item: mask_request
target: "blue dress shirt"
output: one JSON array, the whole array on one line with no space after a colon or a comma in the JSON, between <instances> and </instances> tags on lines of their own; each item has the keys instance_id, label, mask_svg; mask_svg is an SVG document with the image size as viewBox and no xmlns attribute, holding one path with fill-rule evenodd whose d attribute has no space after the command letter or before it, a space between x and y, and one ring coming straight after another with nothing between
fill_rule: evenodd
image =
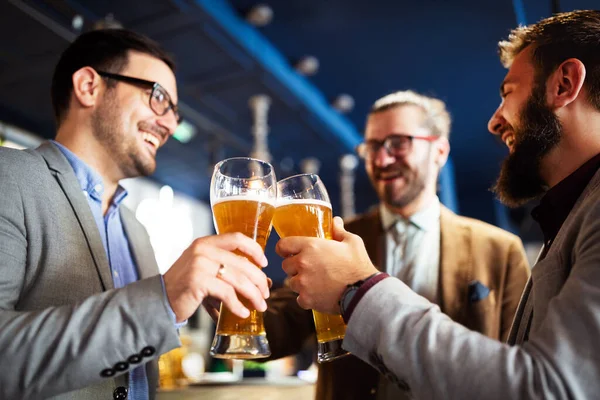
<instances>
[{"instance_id":1,"label":"blue dress shirt","mask_svg":"<svg viewBox=\"0 0 600 400\"><path fill-rule=\"evenodd\" d=\"M127 191L119 185L105 215L102 214L102 197L104 190L103 181L99 174L87 165L73 153L56 141L52 141L63 153L72 167L86 197L101 236L108 259L115 288L121 288L128 284L139 280L139 272L129 246L129 242L123 227L119 211L120 204L127 195ZM145 365L141 365L130 371L129 376L129 388L128 399L139 400L148 400L149 396L148 389L148 383ZM168 301L165 295L165 300L168 306Z\"/></svg>"}]
</instances>

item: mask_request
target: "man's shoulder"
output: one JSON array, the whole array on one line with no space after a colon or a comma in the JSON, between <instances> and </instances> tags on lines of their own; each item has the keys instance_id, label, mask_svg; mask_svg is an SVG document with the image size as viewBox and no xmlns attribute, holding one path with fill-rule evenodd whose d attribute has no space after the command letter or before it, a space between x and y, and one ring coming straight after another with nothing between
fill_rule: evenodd
<instances>
[{"instance_id":1,"label":"man's shoulder","mask_svg":"<svg viewBox=\"0 0 600 400\"><path fill-rule=\"evenodd\" d=\"M23 150L13 149L9 147L4 147L0 146L0 165L4 168L18 168L20 169L35 165L37 163L43 162L43 158L34 150Z\"/></svg>"},{"instance_id":2,"label":"man's shoulder","mask_svg":"<svg viewBox=\"0 0 600 400\"><path fill-rule=\"evenodd\" d=\"M347 219L344 219L344 225L346 230L354 233L363 230L365 227L380 223L379 212L378 207L373 207L373 208L362 214L357 215Z\"/></svg>"},{"instance_id":3,"label":"man's shoulder","mask_svg":"<svg viewBox=\"0 0 600 400\"><path fill-rule=\"evenodd\" d=\"M483 221L474 218L457 215L446 210L445 217L441 219L443 224L444 219L450 223L462 226L468 228L472 233L475 240L492 240L500 242L521 242L521 239L516 235L498 227Z\"/></svg>"},{"instance_id":4,"label":"man's shoulder","mask_svg":"<svg viewBox=\"0 0 600 400\"><path fill-rule=\"evenodd\" d=\"M21 150L5 147L0 147L0 172L9 172L15 174L12 176L26 175L31 171L39 168L44 162L42 157L34 150Z\"/></svg>"}]
</instances>

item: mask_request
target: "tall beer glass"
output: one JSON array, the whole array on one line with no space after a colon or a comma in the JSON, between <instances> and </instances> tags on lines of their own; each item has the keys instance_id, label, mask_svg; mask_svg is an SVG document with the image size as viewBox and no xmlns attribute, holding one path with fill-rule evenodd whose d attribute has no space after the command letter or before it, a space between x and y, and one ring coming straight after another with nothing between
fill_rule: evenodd
<instances>
[{"instance_id":1,"label":"tall beer glass","mask_svg":"<svg viewBox=\"0 0 600 400\"><path fill-rule=\"evenodd\" d=\"M249 158L231 158L220 162L216 165L212 176L210 197L216 231L220 234L235 232L240 232L255 240L264 249L271 229L277 195L276 179L273 167L267 162ZM236 316L225 306L221 306L216 332L210 351L213 356L219 358L249 359L269 357L270 352L263 321L262 313L252 308L250 302L244 298L239 299L250 311L250 316L244 319Z\"/></svg>"},{"instance_id":2,"label":"tall beer glass","mask_svg":"<svg viewBox=\"0 0 600 400\"><path fill-rule=\"evenodd\" d=\"M295 236L307 236L331 239L332 235L332 213L331 204L325 186L317 175L311 174L300 174L278 181L278 199L273 224L280 237ZM318 359L319 363L330 361L350 354L341 347L345 333L346 326L340 314L327 314L313 311L318 343Z\"/></svg>"}]
</instances>

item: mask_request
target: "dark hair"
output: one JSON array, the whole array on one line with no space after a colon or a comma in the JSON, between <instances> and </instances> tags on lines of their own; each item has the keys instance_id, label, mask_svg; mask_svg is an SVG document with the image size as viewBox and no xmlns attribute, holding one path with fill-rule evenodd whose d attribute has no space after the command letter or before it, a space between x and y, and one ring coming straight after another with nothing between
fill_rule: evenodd
<instances>
[{"instance_id":1,"label":"dark hair","mask_svg":"<svg viewBox=\"0 0 600 400\"><path fill-rule=\"evenodd\" d=\"M144 36L125 29L103 29L82 34L63 52L54 70L51 89L51 98L56 122L59 126L65 117L69 107L71 94L73 89L72 80L73 74L80 69L87 66L107 72L117 73L127 66L129 51L136 51L156 57L166 63L173 72L175 68L175 64L171 57L155 42Z\"/></svg>"},{"instance_id":2,"label":"dark hair","mask_svg":"<svg viewBox=\"0 0 600 400\"><path fill-rule=\"evenodd\" d=\"M506 68L510 67L515 56L529 45L533 45L533 60L537 81L545 82L549 75L556 70L561 63L570 58L576 58L584 64L587 72L584 84L588 91L590 101L595 108L600 110L600 11L594 10L585 10L558 14L534 24L517 28L512 31L508 39L499 43L499 50L501 61Z\"/></svg>"}]
</instances>

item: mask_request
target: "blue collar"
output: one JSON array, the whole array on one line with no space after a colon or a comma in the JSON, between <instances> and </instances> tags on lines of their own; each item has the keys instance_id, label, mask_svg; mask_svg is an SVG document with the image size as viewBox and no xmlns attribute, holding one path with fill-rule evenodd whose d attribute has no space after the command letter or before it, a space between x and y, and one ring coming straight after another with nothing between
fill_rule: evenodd
<instances>
[{"instance_id":1,"label":"blue collar","mask_svg":"<svg viewBox=\"0 0 600 400\"><path fill-rule=\"evenodd\" d=\"M102 177L95 171L71 151L61 144L53 140L49 141L56 146L63 154L71 166L80 185L81 189L96 201L101 201L104 191L104 187ZM113 197L112 204L118 206L127 195L127 191L119 184Z\"/></svg>"}]
</instances>

